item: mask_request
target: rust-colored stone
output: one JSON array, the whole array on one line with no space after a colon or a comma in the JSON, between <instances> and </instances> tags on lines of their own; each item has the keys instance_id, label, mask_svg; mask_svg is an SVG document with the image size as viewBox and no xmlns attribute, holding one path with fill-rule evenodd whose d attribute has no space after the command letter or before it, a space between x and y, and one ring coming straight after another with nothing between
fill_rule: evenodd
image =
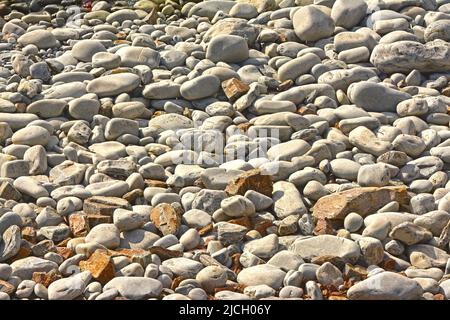
<instances>
[{"instance_id":1,"label":"rust-colored stone","mask_svg":"<svg viewBox=\"0 0 450 320\"><path fill-rule=\"evenodd\" d=\"M226 222L231 223L243 226L247 228L248 229L253 229L253 224L249 217L240 217L242 218L232 219Z\"/></svg>"},{"instance_id":2,"label":"rust-colored stone","mask_svg":"<svg viewBox=\"0 0 450 320\"><path fill-rule=\"evenodd\" d=\"M82 214L74 213L69 216L69 225L73 236L78 237L82 237L86 236L90 229L88 219L86 215Z\"/></svg>"},{"instance_id":3,"label":"rust-colored stone","mask_svg":"<svg viewBox=\"0 0 450 320\"><path fill-rule=\"evenodd\" d=\"M144 181L147 187L158 187L167 188L167 184L163 181L158 180L146 179Z\"/></svg>"},{"instance_id":4,"label":"rust-colored stone","mask_svg":"<svg viewBox=\"0 0 450 320\"><path fill-rule=\"evenodd\" d=\"M96 250L89 258L89 259L84 261L80 261L79 265L81 271L90 271L94 279L95 279L102 284L105 284L113 278L115 274L115 269L110 255L105 251L100 250Z\"/></svg>"},{"instance_id":5,"label":"rust-colored stone","mask_svg":"<svg viewBox=\"0 0 450 320\"><path fill-rule=\"evenodd\" d=\"M37 241L37 233L35 229L29 226L25 227L21 230L22 236L22 238L33 244L35 244Z\"/></svg>"},{"instance_id":6,"label":"rust-colored stone","mask_svg":"<svg viewBox=\"0 0 450 320\"><path fill-rule=\"evenodd\" d=\"M13 257L12 257L5 262L9 264L10 264L15 261L18 260L28 257L32 254L31 249L28 247L23 246L23 243L22 245L19 249L18 253Z\"/></svg>"},{"instance_id":7,"label":"rust-colored stone","mask_svg":"<svg viewBox=\"0 0 450 320\"><path fill-rule=\"evenodd\" d=\"M260 169L252 169L240 175L236 178L234 180L230 181L225 190L229 195L244 195L247 190L253 190L263 194L270 197L272 196L273 187L273 183L270 176L261 174Z\"/></svg>"},{"instance_id":8,"label":"rust-colored stone","mask_svg":"<svg viewBox=\"0 0 450 320\"><path fill-rule=\"evenodd\" d=\"M74 252L70 249L66 247L58 246L56 249L57 253L61 255L63 258L65 260L69 258L73 255Z\"/></svg>"},{"instance_id":9,"label":"rust-colored stone","mask_svg":"<svg viewBox=\"0 0 450 320\"><path fill-rule=\"evenodd\" d=\"M208 225L200 229L199 232L200 235L203 236L207 234L213 230L213 224L208 224Z\"/></svg>"},{"instance_id":10,"label":"rust-colored stone","mask_svg":"<svg viewBox=\"0 0 450 320\"><path fill-rule=\"evenodd\" d=\"M181 216L182 211L180 206L175 207L171 205L166 203L162 203L153 208L150 213L150 219L161 232L164 235L173 234L177 233L181 225L181 220L182 214Z\"/></svg>"},{"instance_id":11,"label":"rust-colored stone","mask_svg":"<svg viewBox=\"0 0 450 320\"><path fill-rule=\"evenodd\" d=\"M87 217L89 228L91 229L95 226L99 224L108 223L112 223L112 217L108 215L92 214L88 214Z\"/></svg>"},{"instance_id":12,"label":"rust-colored stone","mask_svg":"<svg viewBox=\"0 0 450 320\"><path fill-rule=\"evenodd\" d=\"M333 194L320 198L314 206L313 209L313 216L319 219L329 218L327 219L343 220L348 213L355 212L364 217L375 212L382 207L391 201L395 201L399 202L401 206L406 206L409 204L410 196L409 196L405 186L397 186L393 187L380 187L382 188L372 187L356 188Z\"/></svg>"},{"instance_id":13,"label":"rust-colored stone","mask_svg":"<svg viewBox=\"0 0 450 320\"><path fill-rule=\"evenodd\" d=\"M317 219L315 227L313 231L314 235L321 235L328 234L333 235L336 233L333 227L333 226L329 220L325 218L325 219L319 218L321 219Z\"/></svg>"},{"instance_id":14,"label":"rust-colored stone","mask_svg":"<svg viewBox=\"0 0 450 320\"><path fill-rule=\"evenodd\" d=\"M331 263L332 264L341 270L343 270L346 264L344 259L340 257L336 256L326 255L321 256L313 257L310 262L319 265L321 265L327 262Z\"/></svg>"},{"instance_id":15,"label":"rust-colored stone","mask_svg":"<svg viewBox=\"0 0 450 320\"><path fill-rule=\"evenodd\" d=\"M261 220L254 221L254 229L259 232L262 236L266 235L266 229L272 226L273 224L274 223L270 220L266 219L259 219Z\"/></svg>"},{"instance_id":16,"label":"rust-colored stone","mask_svg":"<svg viewBox=\"0 0 450 320\"><path fill-rule=\"evenodd\" d=\"M180 251L178 251L172 250L157 246L154 246L149 249L150 253L158 255L162 260L164 260L172 258L180 257L184 254Z\"/></svg>"},{"instance_id":17,"label":"rust-colored stone","mask_svg":"<svg viewBox=\"0 0 450 320\"><path fill-rule=\"evenodd\" d=\"M251 123L247 122L243 123L241 123L237 125L238 129L243 133L246 133L248 130L252 125Z\"/></svg>"},{"instance_id":18,"label":"rust-colored stone","mask_svg":"<svg viewBox=\"0 0 450 320\"><path fill-rule=\"evenodd\" d=\"M249 91L250 87L247 84L236 78L232 78L222 82L222 87L224 92L228 99L232 102L236 101L237 99Z\"/></svg>"},{"instance_id":19,"label":"rust-colored stone","mask_svg":"<svg viewBox=\"0 0 450 320\"><path fill-rule=\"evenodd\" d=\"M58 247L67 247L68 242L73 238L69 237L65 239L58 243L57 244Z\"/></svg>"},{"instance_id":20,"label":"rust-colored stone","mask_svg":"<svg viewBox=\"0 0 450 320\"><path fill-rule=\"evenodd\" d=\"M94 196L85 200L83 204L83 211L87 214L105 215L112 216L115 209L119 208L130 209L130 205L127 200L120 198L116 197Z\"/></svg>"},{"instance_id":21,"label":"rust-colored stone","mask_svg":"<svg viewBox=\"0 0 450 320\"><path fill-rule=\"evenodd\" d=\"M62 276L55 271L57 270L52 270L48 272L34 272L32 276L32 280L37 283L39 283L43 285L48 288L49 285L53 282L62 278Z\"/></svg>"},{"instance_id":22,"label":"rust-colored stone","mask_svg":"<svg viewBox=\"0 0 450 320\"><path fill-rule=\"evenodd\" d=\"M4 292L8 294L9 295L13 294L15 290L15 287L11 284L6 281L0 279L0 292Z\"/></svg>"},{"instance_id":23,"label":"rust-colored stone","mask_svg":"<svg viewBox=\"0 0 450 320\"><path fill-rule=\"evenodd\" d=\"M277 91L281 92L284 91L285 91L292 87L294 84L293 80L289 79L283 82L277 87Z\"/></svg>"},{"instance_id":24,"label":"rust-colored stone","mask_svg":"<svg viewBox=\"0 0 450 320\"><path fill-rule=\"evenodd\" d=\"M139 189L135 189L127 193L123 196L123 199L127 200L129 203L133 204L137 201L136 200L143 197L143 190Z\"/></svg>"}]
</instances>

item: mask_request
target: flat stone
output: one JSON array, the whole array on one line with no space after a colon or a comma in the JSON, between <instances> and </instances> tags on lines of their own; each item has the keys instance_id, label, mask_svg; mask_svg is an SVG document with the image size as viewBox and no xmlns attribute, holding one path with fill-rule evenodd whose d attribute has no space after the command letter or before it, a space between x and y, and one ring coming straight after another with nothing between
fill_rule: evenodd
<instances>
[{"instance_id":1,"label":"flat stone","mask_svg":"<svg viewBox=\"0 0 450 320\"><path fill-rule=\"evenodd\" d=\"M320 235L318 236L295 240L290 247L289 250L299 255L306 260L310 260L315 257L326 256L331 256L340 257L351 263L357 261L361 254L359 246L351 240L330 235Z\"/></svg>"},{"instance_id":2,"label":"flat stone","mask_svg":"<svg viewBox=\"0 0 450 320\"><path fill-rule=\"evenodd\" d=\"M104 286L103 290L106 291L114 288L118 291L120 295L128 299L133 300L141 300L151 298L155 298L159 296L163 288L161 283L157 280L149 278L141 277L115 277Z\"/></svg>"},{"instance_id":3,"label":"flat stone","mask_svg":"<svg viewBox=\"0 0 450 320\"><path fill-rule=\"evenodd\" d=\"M370 187L364 188L356 188L333 194L323 197L313 206L313 215L317 218L340 219L344 219L346 215L352 212L356 212L363 217L375 212L388 203L392 201L396 201L402 204L406 204L409 203L409 197L405 188L401 187L384 187L382 188Z\"/></svg>"},{"instance_id":4,"label":"flat stone","mask_svg":"<svg viewBox=\"0 0 450 320\"><path fill-rule=\"evenodd\" d=\"M263 265L258 265L243 269L238 275L237 282L242 285L249 286L266 285L276 290L280 289L282 287L284 276L285 278L286 273L277 267L272 265L267 264Z\"/></svg>"},{"instance_id":5,"label":"flat stone","mask_svg":"<svg viewBox=\"0 0 450 320\"><path fill-rule=\"evenodd\" d=\"M349 299L354 300L417 300L421 297L423 290L417 282L404 276L391 272L382 272L356 284L348 290L347 295Z\"/></svg>"}]
</instances>

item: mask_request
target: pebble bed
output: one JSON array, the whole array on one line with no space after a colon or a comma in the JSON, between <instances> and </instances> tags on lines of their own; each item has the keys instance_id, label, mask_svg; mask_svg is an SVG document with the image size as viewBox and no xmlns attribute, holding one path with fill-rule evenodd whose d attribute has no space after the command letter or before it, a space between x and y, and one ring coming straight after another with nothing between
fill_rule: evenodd
<instances>
[{"instance_id":1,"label":"pebble bed","mask_svg":"<svg viewBox=\"0 0 450 320\"><path fill-rule=\"evenodd\" d=\"M123 300L257 300L262 299L349 300L401 299L450 300L450 0L238 0L234 1L144 0L135 1L19 0L0 3L0 300Z\"/></svg>"}]
</instances>

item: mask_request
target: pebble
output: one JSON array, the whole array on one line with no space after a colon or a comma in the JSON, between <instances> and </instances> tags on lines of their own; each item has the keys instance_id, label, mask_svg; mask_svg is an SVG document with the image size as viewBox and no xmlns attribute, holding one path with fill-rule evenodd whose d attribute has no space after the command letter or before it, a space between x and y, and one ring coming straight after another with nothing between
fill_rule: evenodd
<instances>
[{"instance_id":1,"label":"pebble","mask_svg":"<svg viewBox=\"0 0 450 320\"><path fill-rule=\"evenodd\" d=\"M348 298L352 300L397 300L401 299L410 300L415 300L419 299L423 292L423 290L417 282L406 277L392 272L382 272L360 282L351 288L347 293Z\"/></svg>"}]
</instances>

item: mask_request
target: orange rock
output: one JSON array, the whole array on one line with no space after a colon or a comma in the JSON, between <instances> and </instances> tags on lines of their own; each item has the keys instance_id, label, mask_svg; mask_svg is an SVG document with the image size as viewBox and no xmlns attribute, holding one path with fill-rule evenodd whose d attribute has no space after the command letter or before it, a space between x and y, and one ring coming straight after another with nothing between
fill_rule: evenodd
<instances>
[{"instance_id":1,"label":"orange rock","mask_svg":"<svg viewBox=\"0 0 450 320\"><path fill-rule=\"evenodd\" d=\"M87 215L74 213L69 216L69 225L73 236L77 237L81 237L86 236L90 229L88 220Z\"/></svg>"},{"instance_id":2,"label":"orange rock","mask_svg":"<svg viewBox=\"0 0 450 320\"><path fill-rule=\"evenodd\" d=\"M92 214L88 214L87 216L88 224L90 229L99 224L107 223L111 223L112 221L112 217L108 215Z\"/></svg>"},{"instance_id":3,"label":"orange rock","mask_svg":"<svg viewBox=\"0 0 450 320\"><path fill-rule=\"evenodd\" d=\"M15 287L11 284L6 281L0 279L0 292L4 292L8 294L9 295L13 294L15 290Z\"/></svg>"},{"instance_id":4,"label":"orange rock","mask_svg":"<svg viewBox=\"0 0 450 320\"><path fill-rule=\"evenodd\" d=\"M325 218L337 220L343 220L345 216L352 212L355 212L364 217L375 212L382 207L391 201L395 201L399 202L401 206L408 206L410 198L408 194L405 186L396 186L394 187L384 187L380 188L374 187L356 188L333 194L320 198L314 206L313 209L313 216L318 219L323 219Z\"/></svg>"},{"instance_id":5,"label":"orange rock","mask_svg":"<svg viewBox=\"0 0 450 320\"><path fill-rule=\"evenodd\" d=\"M136 189L129 192L124 195L123 194L123 199L127 200L130 203L135 203L137 199L138 199L143 197L143 190L139 189Z\"/></svg>"},{"instance_id":6,"label":"orange rock","mask_svg":"<svg viewBox=\"0 0 450 320\"><path fill-rule=\"evenodd\" d=\"M52 270L48 272L34 272L32 276L32 280L37 283L39 283L43 285L48 288L49 285L53 282L62 278L62 276L55 271L57 270Z\"/></svg>"},{"instance_id":7,"label":"orange rock","mask_svg":"<svg viewBox=\"0 0 450 320\"><path fill-rule=\"evenodd\" d=\"M162 233L164 235L173 234L177 233L181 225L181 206L174 207L166 203L161 203L151 210L150 217L151 220L155 225Z\"/></svg>"},{"instance_id":8,"label":"orange rock","mask_svg":"<svg viewBox=\"0 0 450 320\"><path fill-rule=\"evenodd\" d=\"M144 181L147 187L158 187L167 188L167 184L163 181L158 180L146 179Z\"/></svg>"},{"instance_id":9,"label":"orange rock","mask_svg":"<svg viewBox=\"0 0 450 320\"><path fill-rule=\"evenodd\" d=\"M224 92L227 97L231 102L235 101L244 94L249 91L250 87L245 83L241 81L236 78L232 78L222 82L222 87Z\"/></svg>"},{"instance_id":10,"label":"orange rock","mask_svg":"<svg viewBox=\"0 0 450 320\"><path fill-rule=\"evenodd\" d=\"M73 255L73 251L70 249L66 247L57 246L56 249L57 253L61 255L64 259L65 260L69 258Z\"/></svg>"},{"instance_id":11,"label":"orange rock","mask_svg":"<svg viewBox=\"0 0 450 320\"><path fill-rule=\"evenodd\" d=\"M335 233L335 231L331 223L330 223L328 219L325 219L321 218L316 221L316 223L313 233L314 231L314 235L320 235L329 234L334 235Z\"/></svg>"},{"instance_id":12,"label":"orange rock","mask_svg":"<svg viewBox=\"0 0 450 320\"><path fill-rule=\"evenodd\" d=\"M21 231L22 235L22 238L33 244L35 244L37 241L37 233L35 229L31 227L27 226L28 227L24 227Z\"/></svg>"},{"instance_id":13,"label":"orange rock","mask_svg":"<svg viewBox=\"0 0 450 320\"><path fill-rule=\"evenodd\" d=\"M273 183L269 175L262 175L259 169L252 169L240 175L233 180L229 182L225 190L230 196L239 194L240 195L244 195L247 190L253 190L263 194L270 197L272 196L273 187Z\"/></svg>"},{"instance_id":14,"label":"orange rock","mask_svg":"<svg viewBox=\"0 0 450 320\"><path fill-rule=\"evenodd\" d=\"M114 265L112 261L111 256L106 253L106 251L96 250L89 258L89 259L84 261L80 261L79 265L81 271L90 271L94 279L98 280L101 284L105 284L113 278L114 278L115 272Z\"/></svg>"}]
</instances>

